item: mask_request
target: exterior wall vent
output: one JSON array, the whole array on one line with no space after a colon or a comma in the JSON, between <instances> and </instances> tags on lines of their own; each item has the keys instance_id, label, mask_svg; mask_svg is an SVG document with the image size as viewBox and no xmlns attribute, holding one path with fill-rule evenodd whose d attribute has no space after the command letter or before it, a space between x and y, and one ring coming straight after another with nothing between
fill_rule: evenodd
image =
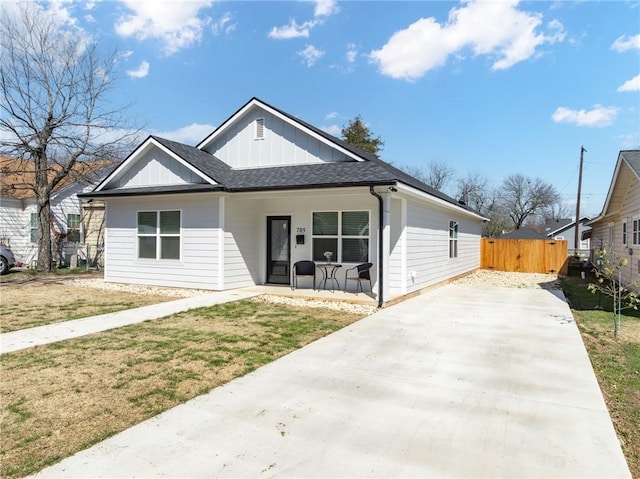
<instances>
[{"instance_id":1,"label":"exterior wall vent","mask_svg":"<svg viewBox=\"0 0 640 479\"><path fill-rule=\"evenodd\" d=\"M256 119L255 132L255 139L258 140L264 139L264 118L258 118Z\"/></svg>"}]
</instances>

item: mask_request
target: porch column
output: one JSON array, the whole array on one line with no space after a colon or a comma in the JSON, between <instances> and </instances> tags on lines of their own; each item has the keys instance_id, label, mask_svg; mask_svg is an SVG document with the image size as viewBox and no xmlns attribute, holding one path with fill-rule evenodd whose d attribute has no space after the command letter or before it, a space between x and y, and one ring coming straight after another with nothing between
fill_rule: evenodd
<instances>
[{"instance_id":1,"label":"porch column","mask_svg":"<svg viewBox=\"0 0 640 479\"><path fill-rule=\"evenodd\" d=\"M389 301L389 263L390 253L391 231L391 194L387 192L380 195L383 197L383 220L382 243L382 262L383 260L382 271L385 276L382 281L383 287L382 293L385 301Z\"/></svg>"},{"instance_id":2,"label":"porch column","mask_svg":"<svg viewBox=\"0 0 640 479\"><path fill-rule=\"evenodd\" d=\"M220 196L218 200L218 279L217 277L218 285L218 290L224 290L225 255L225 196Z\"/></svg>"}]
</instances>

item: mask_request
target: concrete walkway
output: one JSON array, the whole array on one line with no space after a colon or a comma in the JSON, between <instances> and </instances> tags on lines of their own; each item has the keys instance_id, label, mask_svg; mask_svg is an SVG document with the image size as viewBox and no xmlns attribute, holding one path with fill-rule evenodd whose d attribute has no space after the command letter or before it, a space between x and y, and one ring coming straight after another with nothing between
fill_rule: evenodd
<instances>
[{"instance_id":1,"label":"concrete walkway","mask_svg":"<svg viewBox=\"0 0 640 479\"><path fill-rule=\"evenodd\" d=\"M449 285L384 310L206 394L129 429L36 474L34 477L81 478L179 477L184 478L245 477L500 477L631 478L579 333L562 295L543 290L492 288Z\"/></svg>"},{"instance_id":2,"label":"concrete walkway","mask_svg":"<svg viewBox=\"0 0 640 479\"><path fill-rule=\"evenodd\" d=\"M31 347L83 336L120 327L166 316L191 309L244 299L261 294L255 291L235 290L230 291L210 293L127 310L26 329L0 335L0 354L17 351Z\"/></svg>"}]
</instances>

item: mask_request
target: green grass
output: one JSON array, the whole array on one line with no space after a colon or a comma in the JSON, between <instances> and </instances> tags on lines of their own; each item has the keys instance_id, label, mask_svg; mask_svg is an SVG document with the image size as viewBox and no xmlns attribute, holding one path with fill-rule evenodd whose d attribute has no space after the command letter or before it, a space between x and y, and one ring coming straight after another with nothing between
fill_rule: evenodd
<instances>
[{"instance_id":1,"label":"green grass","mask_svg":"<svg viewBox=\"0 0 640 479\"><path fill-rule=\"evenodd\" d=\"M247 300L193 310L164 318L36 348L2 355L2 394L0 398L0 411L2 438L0 453L0 478L16 478L31 474L101 440L255 369L304 345L359 319L362 315L333 310L301 308Z\"/></svg>"},{"instance_id":2,"label":"green grass","mask_svg":"<svg viewBox=\"0 0 640 479\"><path fill-rule=\"evenodd\" d=\"M594 294L587 290L588 283L596 281L592 276L584 280L575 276L570 276L562 280L563 289L568 298L610 413L633 477L640 478L640 312L626 309L621 316L621 332L618 338L614 337L614 323L613 302L611 298L597 293Z\"/></svg>"}]
</instances>

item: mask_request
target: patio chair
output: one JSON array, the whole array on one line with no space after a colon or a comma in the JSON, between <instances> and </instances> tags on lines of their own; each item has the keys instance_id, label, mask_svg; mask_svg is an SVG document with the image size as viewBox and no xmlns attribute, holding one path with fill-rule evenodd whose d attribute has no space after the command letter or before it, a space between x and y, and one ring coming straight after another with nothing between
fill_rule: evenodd
<instances>
[{"instance_id":1,"label":"patio chair","mask_svg":"<svg viewBox=\"0 0 640 479\"><path fill-rule=\"evenodd\" d=\"M315 291L316 285L316 267L315 262L308 260L297 261L293 266L293 278L294 288L298 288L297 280L298 276L313 277L313 288Z\"/></svg>"},{"instance_id":2,"label":"patio chair","mask_svg":"<svg viewBox=\"0 0 640 479\"><path fill-rule=\"evenodd\" d=\"M347 290L348 280L358 281L358 287L360 291L364 292L362 285L362 280L368 280L370 284L370 292L372 289L372 284L370 274L370 270L374 264L371 263L363 263L351 268L350 268L345 271L345 291Z\"/></svg>"}]
</instances>

